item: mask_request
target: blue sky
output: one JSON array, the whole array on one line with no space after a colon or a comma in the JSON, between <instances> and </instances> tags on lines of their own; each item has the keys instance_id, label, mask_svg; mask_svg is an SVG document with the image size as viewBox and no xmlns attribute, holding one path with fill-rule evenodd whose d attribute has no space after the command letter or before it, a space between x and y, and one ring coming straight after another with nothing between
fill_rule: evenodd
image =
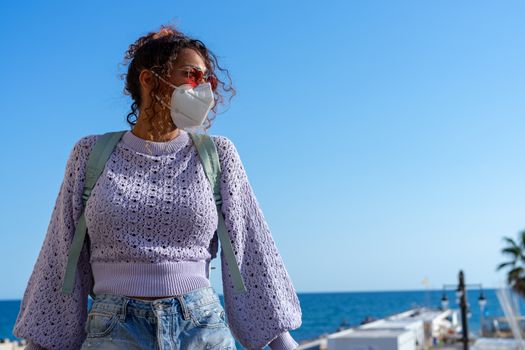
<instances>
[{"instance_id":1,"label":"blue sky","mask_svg":"<svg viewBox=\"0 0 525 350\"><path fill-rule=\"evenodd\" d=\"M454 283L459 269L464 269L468 282L496 288L505 276L494 269L501 260L502 235L514 236L525 227L524 149L525 75L525 3L518 1L325 1L319 2L291 1L151 2L125 1L94 1L79 3L60 1L3 1L0 5L0 60L3 137L2 157L0 263L0 299L21 297L41 247L64 171L66 159L75 141L85 135L129 128L125 120L131 101L122 94L123 83L117 76L126 70L119 65L127 48L135 39L165 23L175 23L183 32L203 41L218 57L220 65L229 69L237 94L216 118L210 133L228 136L236 145L297 292L397 290L423 289L422 279L428 278L428 288L440 289L443 283ZM217 269L211 283L222 293Z\"/></svg>"}]
</instances>

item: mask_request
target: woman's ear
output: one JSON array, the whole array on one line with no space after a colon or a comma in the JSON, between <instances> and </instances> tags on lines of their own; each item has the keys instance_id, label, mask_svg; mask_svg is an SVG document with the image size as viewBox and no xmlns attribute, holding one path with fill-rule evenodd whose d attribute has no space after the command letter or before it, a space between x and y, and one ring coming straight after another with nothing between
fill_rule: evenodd
<instances>
[{"instance_id":1,"label":"woman's ear","mask_svg":"<svg viewBox=\"0 0 525 350\"><path fill-rule=\"evenodd\" d=\"M146 90L151 90L154 84L154 80L153 75L148 69L144 69L140 72L139 77L139 81L143 89L143 90L148 91Z\"/></svg>"}]
</instances>

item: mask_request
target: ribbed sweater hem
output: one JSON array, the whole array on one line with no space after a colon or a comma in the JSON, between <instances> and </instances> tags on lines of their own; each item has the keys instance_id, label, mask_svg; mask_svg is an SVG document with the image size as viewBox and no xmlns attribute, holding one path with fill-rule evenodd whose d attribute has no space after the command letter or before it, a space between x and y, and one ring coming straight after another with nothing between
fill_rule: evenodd
<instances>
[{"instance_id":1,"label":"ribbed sweater hem","mask_svg":"<svg viewBox=\"0 0 525 350\"><path fill-rule=\"evenodd\" d=\"M289 350L296 349L299 345L293 338L289 332L290 331L282 332L279 336L269 343L269 347L273 350Z\"/></svg>"},{"instance_id":2,"label":"ribbed sweater hem","mask_svg":"<svg viewBox=\"0 0 525 350\"><path fill-rule=\"evenodd\" d=\"M199 261L172 261L157 263L141 263L135 262L131 263L113 262L95 262L91 263L94 281L93 291L94 295L104 293L131 296L146 296L150 297L179 295L200 288L210 286L209 275L209 260L201 260Z\"/></svg>"}]
</instances>

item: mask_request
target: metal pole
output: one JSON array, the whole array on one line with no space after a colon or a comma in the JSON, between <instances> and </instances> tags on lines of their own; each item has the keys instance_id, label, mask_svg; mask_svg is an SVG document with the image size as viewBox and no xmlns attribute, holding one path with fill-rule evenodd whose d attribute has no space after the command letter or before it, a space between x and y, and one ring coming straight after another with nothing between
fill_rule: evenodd
<instances>
[{"instance_id":1,"label":"metal pole","mask_svg":"<svg viewBox=\"0 0 525 350\"><path fill-rule=\"evenodd\" d=\"M460 300L460 304L462 319L462 326L463 338L462 336L463 344L463 350L469 350L468 328L467 311L467 306L466 291L464 278L464 274L462 270L460 270L459 275L459 284L458 288L461 293Z\"/></svg>"}]
</instances>

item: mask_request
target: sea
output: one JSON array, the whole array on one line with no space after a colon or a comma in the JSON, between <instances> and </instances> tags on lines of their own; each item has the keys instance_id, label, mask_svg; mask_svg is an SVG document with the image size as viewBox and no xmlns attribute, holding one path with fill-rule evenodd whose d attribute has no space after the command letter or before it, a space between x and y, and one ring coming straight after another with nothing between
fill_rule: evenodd
<instances>
[{"instance_id":1,"label":"sea","mask_svg":"<svg viewBox=\"0 0 525 350\"><path fill-rule=\"evenodd\" d=\"M300 328L289 331L295 340L299 342L315 338L325 334L335 332L339 326L352 327L358 326L367 318L383 318L416 307L422 306L436 308L440 308L443 291L439 290L420 290L418 291L392 291L370 292L340 292L298 293L302 311L302 324ZM8 338L12 340L20 340L11 333L20 308L20 300L0 300L0 338ZM469 306L469 314L468 321L469 331L477 334L480 328L481 311L478 302L480 291L472 289L467 291L467 299ZM495 289L484 289L483 294L487 301L482 317L500 316L504 315L498 300ZM446 294L449 301L449 308L459 309L454 290L446 290ZM525 303L520 299L519 304L520 310L525 310ZM224 306L224 298L220 295L221 302ZM237 349L244 349L238 342ZM88 304L91 305L91 297Z\"/></svg>"}]
</instances>

